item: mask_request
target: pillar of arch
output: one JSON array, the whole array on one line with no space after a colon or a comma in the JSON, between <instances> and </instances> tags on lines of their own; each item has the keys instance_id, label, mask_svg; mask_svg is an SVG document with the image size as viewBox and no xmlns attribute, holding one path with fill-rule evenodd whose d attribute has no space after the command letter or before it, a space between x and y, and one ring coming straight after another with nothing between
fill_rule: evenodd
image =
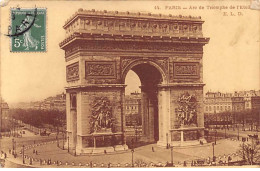
<instances>
[{"instance_id":1,"label":"pillar of arch","mask_svg":"<svg viewBox=\"0 0 260 171\"><path fill-rule=\"evenodd\" d=\"M202 76L203 64L202 60L203 54L203 47L210 39L203 37L202 30L203 22L200 17L168 16L149 14L122 12L115 12L88 10L79 9L65 24L66 38L60 43L60 47L65 51L66 71L67 86L65 87L66 91L67 135L72 140L69 145L77 154L90 153L98 153L118 151L127 149L125 131L125 106L124 102L125 90L125 77L129 70L133 70L139 77L141 81L142 106L143 140L156 143L160 146L197 144L204 139L203 89L203 81Z\"/></svg>"}]
</instances>

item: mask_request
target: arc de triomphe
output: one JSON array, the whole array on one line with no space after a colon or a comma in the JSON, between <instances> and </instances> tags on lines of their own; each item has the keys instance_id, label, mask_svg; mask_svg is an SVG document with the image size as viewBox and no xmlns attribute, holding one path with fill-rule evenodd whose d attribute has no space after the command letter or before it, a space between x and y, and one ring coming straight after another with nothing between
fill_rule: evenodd
<instances>
[{"instance_id":1,"label":"arc de triomphe","mask_svg":"<svg viewBox=\"0 0 260 171\"><path fill-rule=\"evenodd\" d=\"M89 153L99 153L123 150L127 150L125 132L125 106L124 102L125 90L125 78L129 70L133 70L139 77L141 81L141 102L143 141L156 142L160 146L172 145L177 146L196 144L204 140L203 85L202 68L203 46L209 42L209 38L203 37L202 28L203 22L200 17L163 15L160 14L100 11L79 9L72 17L67 20L64 26L66 33L66 38L60 43L60 47L65 51L67 87L66 85L66 94L67 134L69 138L69 147L76 150L76 154Z\"/></svg>"}]
</instances>

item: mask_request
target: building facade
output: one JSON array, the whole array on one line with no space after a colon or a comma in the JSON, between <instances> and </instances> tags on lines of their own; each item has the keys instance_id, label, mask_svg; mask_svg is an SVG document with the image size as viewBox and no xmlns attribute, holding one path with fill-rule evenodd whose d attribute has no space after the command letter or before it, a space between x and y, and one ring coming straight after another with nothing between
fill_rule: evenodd
<instances>
[{"instance_id":1,"label":"building facade","mask_svg":"<svg viewBox=\"0 0 260 171\"><path fill-rule=\"evenodd\" d=\"M233 93L210 92L207 92L204 97L205 111L206 114L211 114L225 112L240 112L246 110L256 109L260 109L260 97L257 92L259 91L251 90L249 91L236 91Z\"/></svg>"},{"instance_id":2,"label":"building facade","mask_svg":"<svg viewBox=\"0 0 260 171\"><path fill-rule=\"evenodd\" d=\"M204 99L205 109L205 114L211 114L218 113L226 111L232 111L233 108L232 95L231 93L227 93L213 92L207 92L205 95Z\"/></svg>"},{"instance_id":3,"label":"building facade","mask_svg":"<svg viewBox=\"0 0 260 171\"><path fill-rule=\"evenodd\" d=\"M40 108L42 110L54 110L65 111L66 109L66 94L64 93L60 94L59 94L55 96L46 98L43 102L37 103L36 103L34 107L36 108Z\"/></svg>"},{"instance_id":4,"label":"building facade","mask_svg":"<svg viewBox=\"0 0 260 171\"><path fill-rule=\"evenodd\" d=\"M126 126L131 126L142 125L142 121L141 116L142 118L141 111L141 93L134 92L129 95L125 95L125 112L126 122Z\"/></svg>"},{"instance_id":5,"label":"building facade","mask_svg":"<svg viewBox=\"0 0 260 171\"><path fill-rule=\"evenodd\" d=\"M259 105L260 101L260 95L259 93L260 91L251 90L249 91L242 91L236 92L237 95L243 97L244 97L245 103L245 109L249 110L251 109L255 109L259 108L260 109Z\"/></svg>"},{"instance_id":6,"label":"building facade","mask_svg":"<svg viewBox=\"0 0 260 171\"><path fill-rule=\"evenodd\" d=\"M132 93L129 95L125 95L125 111L126 109L125 113L126 115L141 114L140 109L141 111L141 95L142 94L134 92L136 93Z\"/></svg>"},{"instance_id":7,"label":"building facade","mask_svg":"<svg viewBox=\"0 0 260 171\"><path fill-rule=\"evenodd\" d=\"M240 97L237 93L232 94L232 93L211 92L210 92L207 92L205 95L204 99L205 109L205 114L210 114L226 112L235 112L244 111L245 109L245 101L244 97Z\"/></svg>"},{"instance_id":8,"label":"building facade","mask_svg":"<svg viewBox=\"0 0 260 171\"><path fill-rule=\"evenodd\" d=\"M2 98L1 102L1 106L0 110L1 109L0 113L1 113L0 117L1 115L0 122L0 133L1 131L1 130L7 126L6 124L10 122L6 122L8 121L12 118L9 116L9 106Z\"/></svg>"}]
</instances>

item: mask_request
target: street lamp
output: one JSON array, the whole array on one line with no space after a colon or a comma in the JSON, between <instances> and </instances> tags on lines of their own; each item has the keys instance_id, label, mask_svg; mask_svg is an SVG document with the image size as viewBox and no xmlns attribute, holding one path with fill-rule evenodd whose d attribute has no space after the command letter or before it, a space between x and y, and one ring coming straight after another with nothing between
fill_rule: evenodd
<instances>
[{"instance_id":1,"label":"street lamp","mask_svg":"<svg viewBox=\"0 0 260 171\"><path fill-rule=\"evenodd\" d=\"M167 144L166 149L170 148L169 147L168 140L168 133L166 133Z\"/></svg>"},{"instance_id":2,"label":"street lamp","mask_svg":"<svg viewBox=\"0 0 260 171\"><path fill-rule=\"evenodd\" d=\"M225 140L226 138L226 123L225 125Z\"/></svg>"},{"instance_id":3,"label":"street lamp","mask_svg":"<svg viewBox=\"0 0 260 171\"><path fill-rule=\"evenodd\" d=\"M213 162L215 162L215 156L214 149L215 143L212 143L213 151Z\"/></svg>"},{"instance_id":4,"label":"street lamp","mask_svg":"<svg viewBox=\"0 0 260 171\"><path fill-rule=\"evenodd\" d=\"M14 141L14 145L15 149L14 147L14 153L16 159L16 141Z\"/></svg>"},{"instance_id":5,"label":"street lamp","mask_svg":"<svg viewBox=\"0 0 260 171\"><path fill-rule=\"evenodd\" d=\"M173 167L173 147L174 146L170 145L171 151L171 164Z\"/></svg>"},{"instance_id":6,"label":"street lamp","mask_svg":"<svg viewBox=\"0 0 260 171\"><path fill-rule=\"evenodd\" d=\"M69 135L68 137L68 153L69 151Z\"/></svg>"},{"instance_id":7,"label":"street lamp","mask_svg":"<svg viewBox=\"0 0 260 171\"><path fill-rule=\"evenodd\" d=\"M59 147L59 142L58 133L56 137L57 141L57 147Z\"/></svg>"},{"instance_id":8,"label":"street lamp","mask_svg":"<svg viewBox=\"0 0 260 171\"><path fill-rule=\"evenodd\" d=\"M238 126L238 133L237 138L239 141L239 123Z\"/></svg>"},{"instance_id":9,"label":"street lamp","mask_svg":"<svg viewBox=\"0 0 260 171\"><path fill-rule=\"evenodd\" d=\"M14 138L12 138L12 142L13 148L12 155L14 155Z\"/></svg>"},{"instance_id":10,"label":"street lamp","mask_svg":"<svg viewBox=\"0 0 260 171\"><path fill-rule=\"evenodd\" d=\"M134 154L133 156L134 152L134 139L131 140L132 144L132 150L131 148L132 157L132 167L134 167Z\"/></svg>"},{"instance_id":11,"label":"street lamp","mask_svg":"<svg viewBox=\"0 0 260 171\"><path fill-rule=\"evenodd\" d=\"M244 145L245 139L245 138L242 137L243 147L242 145L243 152L242 150L243 154L243 160L245 160Z\"/></svg>"},{"instance_id":12,"label":"street lamp","mask_svg":"<svg viewBox=\"0 0 260 171\"><path fill-rule=\"evenodd\" d=\"M64 135L64 131L63 134L63 151L64 149L64 137L65 139Z\"/></svg>"},{"instance_id":13,"label":"street lamp","mask_svg":"<svg viewBox=\"0 0 260 171\"><path fill-rule=\"evenodd\" d=\"M216 146L216 137L217 131L215 129L215 142L214 142Z\"/></svg>"},{"instance_id":14,"label":"street lamp","mask_svg":"<svg viewBox=\"0 0 260 171\"><path fill-rule=\"evenodd\" d=\"M25 164L24 155L24 145L22 146L23 148L23 152L22 150L23 154L22 152L23 158L23 164Z\"/></svg>"}]
</instances>

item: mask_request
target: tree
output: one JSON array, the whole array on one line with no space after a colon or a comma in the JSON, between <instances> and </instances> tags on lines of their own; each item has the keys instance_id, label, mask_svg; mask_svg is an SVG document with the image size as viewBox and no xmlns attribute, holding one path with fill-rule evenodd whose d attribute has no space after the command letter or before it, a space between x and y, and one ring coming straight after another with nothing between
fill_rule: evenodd
<instances>
[{"instance_id":1,"label":"tree","mask_svg":"<svg viewBox=\"0 0 260 171\"><path fill-rule=\"evenodd\" d=\"M248 144L250 143L244 143L240 145L238 152L237 152L240 157L246 160L248 164L252 165L257 163L260 162L260 146L257 146L256 143Z\"/></svg>"},{"instance_id":2,"label":"tree","mask_svg":"<svg viewBox=\"0 0 260 171\"><path fill-rule=\"evenodd\" d=\"M27 124L29 124L36 127L41 127L46 124L51 125L52 125L55 127L62 126L62 123L66 120L66 116L65 111L51 110L47 110L29 109L10 109L9 112L11 117L17 120L20 120Z\"/></svg>"}]
</instances>

